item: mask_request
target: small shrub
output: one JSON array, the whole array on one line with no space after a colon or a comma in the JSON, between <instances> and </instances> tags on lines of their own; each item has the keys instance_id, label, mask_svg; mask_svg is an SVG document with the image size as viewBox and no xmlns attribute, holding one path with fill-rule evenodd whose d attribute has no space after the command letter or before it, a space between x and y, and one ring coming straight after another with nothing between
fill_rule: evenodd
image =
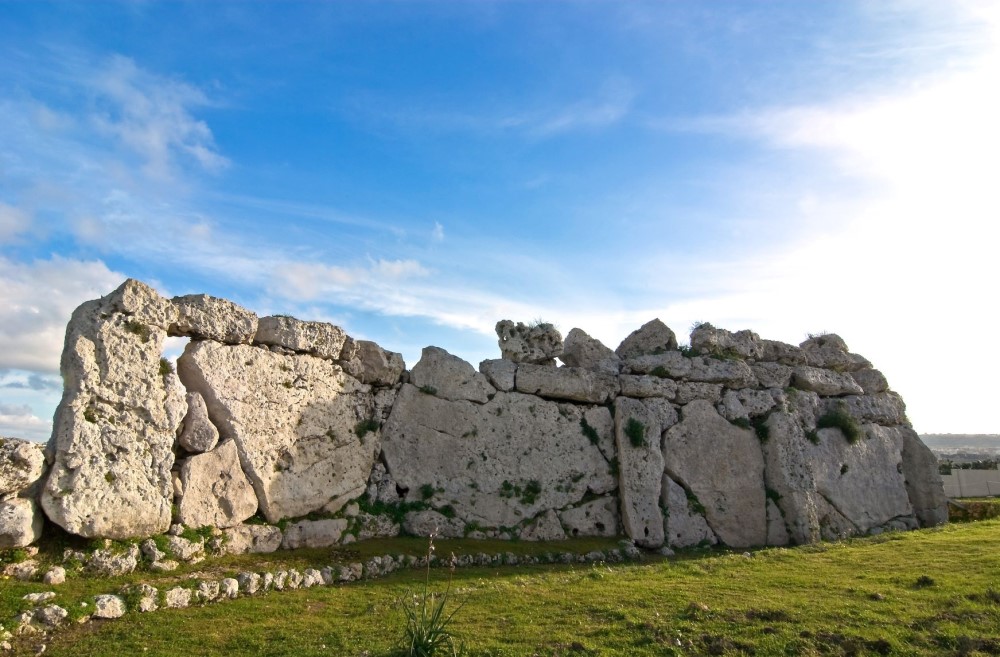
<instances>
[{"instance_id":1,"label":"small shrub","mask_svg":"<svg viewBox=\"0 0 1000 657\"><path fill-rule=\"evenodd\" d=\"M357 423L354 432L358 438L363 438L368 432L376 432L379 428L379 422L373 418L368 418L370 419L363 420Z\"/></svg>"},{"instance_id":2,"label":"small shrub","mask_svg":"<svg viewBox=\"0 0 1000 657\"><path fill-rule=\"evenodd\" d=\"M173 366L169 360L161 357L159 361L159 376L164 377L174 373L174 369Z\"/></svg>"},{"instance_id":3,"label":"small shrub","mask_svg":"<svg viewBox=\"0 0 1000 657\"><path fill-rule=\"evenodd\" d=\"M434 494L434 486L428 483L424 483L420 488L421 498L424 500L429 500Z\"/></svg>"},{"instance_id":4,"label":"small shrub","mask_svg":"<svg viewBox=\"0 0 1000 657\"><path fill-rule=\"evenodd\" d=\"M670 375L666 368L662 366L657 366L649 373L653 376L660 378L670 378Z\"/></svg>"},{"instance_id":5,"label":"small shrub","mask_svg":"<svg viewBox=\"0 0 1000 657\"><path fill-rule=\"evenodd\" d=\"M919 589L920 588L926 588L934 586L936 584L935 580L931 577L926 575L920 575L915 582L914 587Z\"/></svg>"},{"instance_id":6,"label":"small shrub","mask_svg":"<svg viewBox=\"0 0 1000 657\"><path fill-rule=\"evenodd\" d=\"M542 488L540 482L536 480L530 480L527 484L520 497L521 504L529 505L533 504L542 491Z\"/></svg>"},{"instance_id":7,"label":"small shrub","mask_svg":"<svg viewBox=\"0 0 1000 657\"><path fill-rule=\"evenodd\" d=\"M806 431L805 435L808 440L815 445L818 445L820 441L818 433L815 429Z\"/></svg>"},{"instance_id":8,"label":"small shrub","mask_svg":"<svg viewBox=\"0 0 1000 657\"><path fill-rule=\"evenodd\" d=\"M84 411L83 416L86 421L92 423L97 423L97 417L96 412L91 408L89 408Z\"/></svg>"},{"instance_id":9,"label":"small shrub","mask_svg":"<svg viewBox=\"0 0 1000 657\"><path fill-rule=\"evenodd\" d=\"M148 326L136 320L130 319L125 322L124 327L128 333L138 336L144 343L148 342L151 336L151 330Z\"/></svg>"},{"instance_id":10,"label":"small shrub","mask_svg":"<svg viewBox=\"0 0 1000 657\"><path fill-rule=\"evenodd\" d=\"M438 390L434 387L429 385L420 386L419 390L421 393L433 396L436 396Z\"/></svg>"},{"instance_id":11,"label":"small shrub","mask_svg":"<svg viewBox=\"0 0 1000 657\"><path fill-rule=\"evenodd\" d=\"M751 423L757 436L761 443L767 442L769 438L769 428L766 423L766 417L756 417Z\"/></svg>"},{"instance_id":12,"label":"small shrub","mask_svg":"<svg viewBox=\"0 0 1000 657\"><path fill-rule=\"evenodd\" d=\"M817 420L817 428L836 428L841 431L848 443L854 444L861 438L861 429L857 421L848 413L842 408L837 408L826 413Z\"/></svg>"},{"instance_id":13,"label":"small shrub","mask_svg":"<svg viewBox=\"0 0 1000 657\"><path fill-rule=\"evenodd\" d=\"M648 446L645 436L646 428L643 424L634 418L630 418L626 424L625 433L628 438L632 446L638 448Z\"/></svg>"},{"instance_id":14,"label":"small shrub","mask_svg":"<svg viewBox=\"0 0 1000 657\"><path fill-rule=\"evenodd\" d=\"M581 417L580 424L583 435L588 438L588 439L592 445L598 445L600 439L596 429L587 422L585 417Z\"/></svg>"}]
</instances>

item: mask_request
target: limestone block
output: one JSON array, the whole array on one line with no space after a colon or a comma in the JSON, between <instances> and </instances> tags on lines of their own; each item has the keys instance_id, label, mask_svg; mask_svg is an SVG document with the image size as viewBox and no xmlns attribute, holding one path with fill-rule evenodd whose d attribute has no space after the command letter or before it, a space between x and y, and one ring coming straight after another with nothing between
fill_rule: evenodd
<instances>
[{"instance_id":1,"label":"limestone block","mask_svg":"<svg viewBox=\"0 0 1000 657\"><path fill-rule=\"evenodd\" d=\"M111 619L121 618L125 612L125 601L120 597L115 595L105 594L95 596L94 609L92 615L94 618Z\"/></svg>"},{"instance_id":2,"label":"limestone block","mask_svg":"<svg viewBox=\"0 0 1000 657\"><path fill-rule=\"evenodd\" d=\"M792 384L796 388L807 391L811 391L823 396L858 395L863 394L863 390L848 373L842 373L820 368L808 366L799 366L793 369Z\"/></svg>"},{"instance_id":3,"label":"limestone block","mask_svg":"<svg viewBox=\"0 0 1000 657\"><path fill-rule=\"evenodd\" d=\"M552 324L545 323L526 325L520 322L516 324L509 320L500 320L496 325L496 332L498 336L498 344L501 350L502 358L518 363L544 364L549 365L554 364L554 359L560 356L563 352L563 342L561 334Z\"/></svg>"},{"instance_id":4,"label":"limestone block","mask_svg":"<svg viewBox=\"0 0 1000 657\"><path fill-rule=\"evenodd\" d=\"M184 562L196 562L201 560L204 556L205 539L190 540L181 536L175 536L169 535L165 537L165 541L168 554Z\"/></svg>"},{"instance_id":5,"label":"limestone block","mask_svg":"<svg viewBox=\"0 0 1000 657\"><path fill-rule=\"evenodd\" d=\"M0 500L0 549L27 547L36 541L41 537L43 526L43 518L34 500L25 498L13 498L5 500Z\"/></svg>"},{"instance_id":6,"label":"limestone block","mask_svg":"<svg viewBox=\"0 0 1000 657\"><path fill-rule=\"evenodd\" d=\"M255 514L258 507L257 497L249 480L242 470L235 441L229 440L222 443L214 450L188 458L181 467L180 476L184 493L178 504L177 521L190 527L214 526L220 528L234 527Z\"/></svg>"},{"instance_id":7,"label":"limestone block","mask_svg":"<svg viewBox=\"0 0 1000 657\"><path fill-rule=\"evenodd\" d=\"M550 509L541 514L521 529L519 535L522 540L533 541L549 541L562 540L566 539L566 534L561 524L557 514L554 510Z\"/></svg>"},{"instance_id":8,"label":"limestone block","mask_svg":"<svg viewBox=\"0 0 1000 657\"><path fill-rule=\"evenodd\" d=\"M686 378L693 382L720 383L729 388L741 388L756 387L758 384L749 365L744 361L731 359L721 360L717 358L698 356L691 359L691 370Z\"/></svg>"},{"instance_id":9,"label":"limestone block","mask_svg":"<svg viewBox=\"0 0 1000 657\"><path fill-rule=\"evenodd\" d=\"M898 428L902 443L902 466L906 490L915 516L921 526L926 527L945 523L948 519L947 498L944 493L942 482L935 456L910 427Z\"/></svg>"},{"instance_id":10,"label":"limestone block","mask_svg":"<svg viewBox=\"0 0 1000 657\"><path fill-rule=\"evenodd\" d=\"M751 369L760 386L767 388L777 388L782 389L790 386L792 374L792 367L773 362L757 362L751 364Z\"/></svg>"},{"instance_id":11,"label":"limestone block","mask_svg":"<svg viewBox=\"0 0 1000 657\"><path fill-rule=\"evenodd\" d=\"M379 431L366 426L374 412L374 401L370 388L344 373L335 363L305 355L281 355L252 346L227 346L209 342L191 342L178 362L178 372L188 389L203 395L211 418L223 439L234 440L244 470L255 490L260 509L269 522L306 515L353 491L363 490L379 449Z\"/></svg>"},{"instance_id":12,"label":"limestone block","mask_svg":"<svg viewBox=\"0 0 1000 657\"><path fill-rule=\"evenodd\" d=\"M145 613L155 611L159 608L158 601L158 589L147 584L138 584L138 590L139 596L138 611Z\"/></svg>"},{"instance_id":13,"label":"limestone block","mask_svg":"<svg viewBox=\"0 0 1000 657\"><path fill-rule=\"evenodd\" d=\"M45 471L45 458L43 445L15 438L5 437L0 437L0 496L18 492L33 487L42 477Z\"/></svg>"},{"instance_id":14,"label":"limestone block","mask_svg":"<svg viewBox=\"0 0 1000 657\"><path fill-rule=\"evenodd\" d=\"M797 544L813 543L820 539L819 495L816 491L814 468L804 429L797 416L787 412L774 412L766 420L769 438L762 446L765 463L766 486L778 497L777 503L783 516L790 542Z\"/></svg>"},{"instance_id":15,"label":"limestone block","mask_svg":"<svg viewBox=\"0 0 1000 657\"><path fill-rule=\"evenodd\" d=\"M608 347L579 328L573 328L567 335L564 341L563 352L559 358L565 365L616 375L620 372L621 365L621 359Z\"/></svg>"},{"instance_id":16,"label":"limestone block","mask_svg":"<svg viewBox=\"0 0 1000 657\"><path fill-rule=\"evenodd\" d=\"M860 355L849 353L848 347L841 337L835 334L826 334L812 337L800 344L808 365L815 367L832 369L842 372L851 372L871 368L871 363Z\"/></svg>"},{"instance_id":17,"label":"limestone block","mask_svg":"<svg viewBox=\"0 0 1000 657\"><path fill-rule=\"evenodd\" d=\"M510 392L514 390L517 365L513 361L502 359L481 360L479 367L479 372L486 376L490 383L497 389L504 392Z\"/></svg>"},{"instance_id":18,"label":"limestone block","mask_svg":"<svg viewBox=\"0 0 1000 657\"><path fill-rule=\"evenodd\" d=\"M177 318L168 328L168 336L185 336L197 339L205 339L230 344L249 343L253 338L258 326L258 320L256 314L230 301L202 294L174 297L171 302L177 312Z\"/></svg>"},{"instance_id":19,"label":"limestone block","mask_svg":"<svg viewBox=\"0 0 1000 657\"><path fill-rule=\"evenodd\" d=\"M696 400L704 400L716 405L721 401L723 388L722 384L713 383L691 382L680 382L674 400L677 404L684 405Z\"/></svg>"},{"instance_id":20,"label":"limestone block","mask_svg":"<svg viewBox=\"0 0 1000 657\"><path fill-rule=\"evenodd\" d=\"M55 414L53 436L48 448L52 464L40 500L47 517L71 533L87 537L128 538L163 533L170 525L172 493L171 472L175 431L185 411L184 393L174 373L161 374L161 355L166 326L177 316L173 305L149 287L130 279L106 297L82 304L71 316L60 366L66 388Z\"/></svg>"},{"instance_id":21,"label":"limestone block","mask_svg":"<svg viewBox=\"0 0 1000 657\"><path fill-rule=\"evenodd\" d=\"M776 404L775 398L769 391L763 390L745 389L741 390L728 390L723 394L722 401L717 405L717 409L722 416L731 421L740 418L747 419L762 416L772 409Z\"/></svg>"},{"instance_id":22,"label":"limestone block","mask_svg":"<svg viewBox=\"0 0 1000 657\"><path fill-rule=\"evenodd\" d=\"M763 352L759 360L769 362L778 363L787 366L794 366L806 364L806 357L803 351L800 347L774 340L762 339L761 341Z\"/></svg>"},{"instance_id":23,"label":"limestone block","mask_svg":"<svg viewBox=\"0 0 1000 657\"><path fill-rule=\"evenodd\" d=\"M490 384L486 376L476 371L472 365L440 348L430 346L424 348L420 359L410 372L410 382L419 388L434 389L434 394L445 399L454 400L461 399L485 404L498 390Z\"/></svg>"},{"instance_id":24,"label":"limestone block","mask_svg":"<svg viewBox=\"0 0 1000 657\"><path fill-rule=\"evenodd\" d=\"M619 535L619 501L613 496L606 496L559 512L559 518L569 537L611 537Z\"/></svg>"},{"instance_id":25,"label":"limestone block","mask_svg":"<svg viewBox=\"0 0 1000 657\"><path fill-rule=\"evenodd\" d=\"M664 541L664 527L663 516L659 506L664 461L660 443L661 430L658 418L641 401L620 396L615 401L615 433L619 464L619 491L622 521L627 535L638 544L650 548L660 547Z\"/></svg>"},{"instance_id":26,"label":"limestone block","mask_svg":"<svg viewBox=\"0 0 1000 657\"><path fill-rule=\"evenodd\" d=\"M328 547L339 544L344 531L347 529L348 523L347 519L323 519L321 520L304 520L290 524L285 529L282 544L283 549L313 548Z\"/></svg>"},{"instance_id":27,"label":"limestone block","mask_svg":"<svg viewBox=\"0 0 1000 657\"><path fill-rule=\"evenodd\" d=\"M366 540L374 538L391 538L399 535L401 530L400 524L395 522L390 518L386 516L361 513L356 518L358 529L357 536L358 540Z\"/></svg>"},{"instance_id":28,"label":"limestone block","mask_svg":"<svg viewBox=\"0 0 1000 657\"><path fill-rule=\"evenodd\" d=\"M678 422L679 418L677 407L664 398L646 398L641 401L647 410L657 420L661 434Z\"/></svg>"},{"instance_id":29,"label":"limestone block","mask_svg":"<svg viewBox=\"0 0 1000 657\"><path fill-rule=\"evenodd\" d=\"M627 397L638 398L660 397L670 400L675 398L677 390L677 383L671 379L645 375L623 374L619 376L620 394Z\"/></svg>"},{"instance_id":30,"label":"limestone block","mask_svg":"<svg viewBox=\"0 0 1000 657\"><path fill-rule=\"evenodd\" d=\"M674 332L657 318L648 322L625 338L620 345L616 348L615 352L623 361L646 355L663 353L677 350L678 344Z\"/></svg>"},{"instance_id":31,"label":"limestone block","mask_svg":"<svg viewBox=\"0 0 1000 657\"><path fill-rule=\"evenodd\" d=\"M856 418L864 422L871 422L884 425L894 425L907 424L905 405L900 395L891 391L871 395L847 396L833 400L827 400L825 405L827 411L837 408L842 408Z\"/></svg>"},{"instance_id":32,"label":"limestone block","mask_svg":"<svg viewBox=\"0 0 1000 657\"><path fill-rule=\"evenodd\" d=\"M661 495L661 504L666 514L666 545L677 548L683 548L701 545L714 545L718 543L718 539L699 510L692 507L692 503L683 487L666 475L662 478Z\"/></svg>"},{"instance_id":33,"label":"limestone block","mask_svg":"<svg viewBox=\"0 0 1000 657\"><path fill-rule=\"evenodd\" d=\"M407 501L426 501L434 507L452 506L463 523L475 522L484 528L513 526L547 509L559 509L580 502L588 491L600 495L614 489L616 482L598 444L592 443L581 423L584 413L578 405L556 403L528 395L500 392L487 404L445 400L422 392L414 385L404 384L383 430L382 449L388 469L400 487L407 490Z\"/></svg>"},{"instance_id":34,"label":"limestone block","mask_svg":"<svg viewBox=\"0 0 1000 657\"><path fill-rule=\"evenodd\" d=\"M432 533L436 536L446 538L462 538L465 534L465 524L459 518L448 518L436 510L428 509L410 512L406 515L402 524L403 531L412 536L429 537Z\"/></svg>"},{"instance_id":35,"label":"limestone block","mask_svg":"<svg viewBox=\"0 0 1000 657\"><path fill-rule=\"evenodd\" d=\"M166 591L164 595L165 606L168 608L185 608L189 606L191 601L193 591L189 589L181 587L175 587Z\"/></svg>"},{"instance_id":36,"label":"limestone block","mask_svg":"<svg viewBox=\"0 0 1000 657\"><path fill-rule=\"evenodd\" d=\"M268 553L276 551L282 543L282 532L278 527L267 525L240 525L223 530L224 541L222 546L226 554L260 553Z\"/></svg>"},{"instance_id":37,"label":"limestone block","mask_svg":"<svg viewBox=\"0 0 1000 657\"><path fill-rule=\"evenodd\" d=\"M889 387L886 377L878 370L871 368L865 368L850 373L852 377L864 391L865 395L873 395L888 391Z\"/></svg>"},{"instance_id":38,"label":"limestone block","mask_svg":"<svg viewBox=\"0 0 1000 657\"><path fill-rule=\"evenodd\" d=\"M598 447L606 460L610 462L617 457L614 434L614 421L608 406L596 406L583 411L580 423L581 430L591 443ZM572 412L570 409L565 412Z\"/></svg>"},{"instance_id":39,"label":"limestone block","mask_svg":"<svg viewBox=\"0 0 1000 657\"><path fill-rule=\"evenodd\" d=\"M704 400L694 400L682 409L680 422L666 432L663 445L666 474L692 493L705 510L706 520L721 542L732 547L746 547L766 544L766 518L764 480L764 462L759 441L753 431L736 427L719 415L711 403Z\"/></svg>"},{"instance_id":40,"label":"limestone block","mask_svg":"<svg viewBox=\"0 0 1000 657\"><path fill-rule=\"evenodd\" d=\"M767 526L767 546L783 546L788 545L790 541L790 537L782 515L780 510L773 500L768 499L766 508Z\"/></svg>"},{"instance_id":41,"label":"limestone block","mask_svg":"<svg viewBox=\"0 0 1000 657\"><path fill-rule=\"evenodd\" d=\"M666 376L676 379L683 379L690 374L692 367L692 359L678 351L667 351L663 353L644 355L626 360L623 367L623 372L637 374L652 374L658 376Z\"/></svg>"},{"instance_id":42,"label":"limestone block","mask_svg":"<svg viewBox=\"0 0 1000 657\"><path fill-rule=\"evenodd\" d=\"M761 359L764 354L764 346L759 336L754 332L747 330L742 330L734 333L724 329L715 328L710 323L701 323L691 332L690 341L691 347L697 352L703 354L732 355L740 358Z\"/></svg>"},{"instance_id":43,"label":"limestone block","mask_svg":"<svg viewBox=\"0 0 1000 657\"><path fill-rule=\"evenodd\" d=\"M285 316L260 317L253 343L258 345L277 346L299 353L309 354L328 360L339 360L347 337L342 328L328 323L313 321L304 321Z\"/></svg>"},{"instance_id":44,"label":"limestone block","mask_svg":"<svg viewBox=\"0 0 1000 657\"><path fill-rule=\"evenodd\" d=\"M618 379L612 375L571 367L562 367L558 368L522 363L518 368L516 380L516 391L548 398L603 404L618 393Z\"/></svg>"},{"instance_id":45,"label":"limestone block","mask_svg":"<svg viewBox=\"0 0 1000 657\"><path fill-rule=\"evenodd\" d=\"M383 349L376 343L369 341L347 338L343 347L340 363L343 370L364 384L379 386L392 386L398 383L406 367L401 354Z\"/></svg>"},{"instance_id":46,"label":"limestone block","mask_svg":"<svg viewBox=\"0 0 1000 657\"><path fill-rule=\"evenodd\" d=\"M197 453L207 452L215 448L219 439L219 432L209 419L207 408L204 400L198 392L191 392L186 394L187 412L181 426L181 431L178 437L178 444L188 452Z\"/></svg>"},{"instance_id":47,"label":"limestone block","mask_svg":"<svg viewBox=\"0 0 1000 657\"><path fill-rule=\"evenodd\" d=\"M134 571L138 565L141 551L137 545L131 544L125 552L120 552L110 549L95 550L86 560L86 570L95 574L108 577L115 577L128 574Z\"/></svg>"}]
</instances>

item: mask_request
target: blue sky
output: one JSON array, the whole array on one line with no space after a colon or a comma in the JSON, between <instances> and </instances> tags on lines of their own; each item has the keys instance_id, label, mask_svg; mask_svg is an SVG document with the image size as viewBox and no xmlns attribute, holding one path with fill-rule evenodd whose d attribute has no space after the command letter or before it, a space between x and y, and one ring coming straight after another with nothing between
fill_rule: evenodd
<instances>
[{"instance_id":1,"label":"blue sky","mask_svg":"<svg viewBox=\"0 0 1000 657\"><path fill-rule=\"evenodd\" d=\"M58 361L66 322L75 305L113 290L126 277L140 278L168 296L202 292L234 300L255 311L330 321L402 354L411 367L431 343L474 362L499 355L493 327L498 319L552 321L565 333L578 326L612 347L648 319L659 316L684 339L696 320L798 344L809 332L834 331L886 373L919 432L1000 432L988 400L1000 359L988 344L995 329L1000 161L1000 10L992 2L447 2L0 2L0 434L46 439L59 393Z\"/></svg>"}]
</instances>

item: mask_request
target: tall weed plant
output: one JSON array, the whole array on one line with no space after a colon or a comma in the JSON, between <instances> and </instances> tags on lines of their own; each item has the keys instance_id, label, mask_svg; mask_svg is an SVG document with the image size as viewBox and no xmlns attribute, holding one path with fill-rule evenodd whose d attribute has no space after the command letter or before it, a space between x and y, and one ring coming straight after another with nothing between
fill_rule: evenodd
<instances>
[{"instance_id":1,"label":"tall weed plant","mask_svg":"<svg viewBox=\"0 0 1000 657\"><path fill-rule=\"evenodd\" d=\"M450 557L448 581L446 589L443 593L430 592L430 569L434 551L435 531L429 535L423 590L421 596L413 595L399 601L406 619L406 625L403 638L403 654L407 657L432 657L444 655L455 657L465 654L464 643L457 642L449 627L455 615L464 605L464 601L457 604L450 612L445 611L450 599L452 581L457 559L453 552Z\"/></svg>"}]
</instances>

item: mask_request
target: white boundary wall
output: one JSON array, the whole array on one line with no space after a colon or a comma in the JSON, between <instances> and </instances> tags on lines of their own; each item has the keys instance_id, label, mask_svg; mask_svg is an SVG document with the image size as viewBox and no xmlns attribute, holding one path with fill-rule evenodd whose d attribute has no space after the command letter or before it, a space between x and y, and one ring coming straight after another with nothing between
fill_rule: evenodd
<instances>
[{"instance_id":1,"label":"white boundary wall","mask_svg":"<svg viewBox=\"0 0 1000 657\"><path fill-rule=\"evenodd\" d=\"M951 475L941 475L945 495L951 498L966 497L1000 496L1000 470L971 470L953 469Z\"/></svg>"}]
</instances>

